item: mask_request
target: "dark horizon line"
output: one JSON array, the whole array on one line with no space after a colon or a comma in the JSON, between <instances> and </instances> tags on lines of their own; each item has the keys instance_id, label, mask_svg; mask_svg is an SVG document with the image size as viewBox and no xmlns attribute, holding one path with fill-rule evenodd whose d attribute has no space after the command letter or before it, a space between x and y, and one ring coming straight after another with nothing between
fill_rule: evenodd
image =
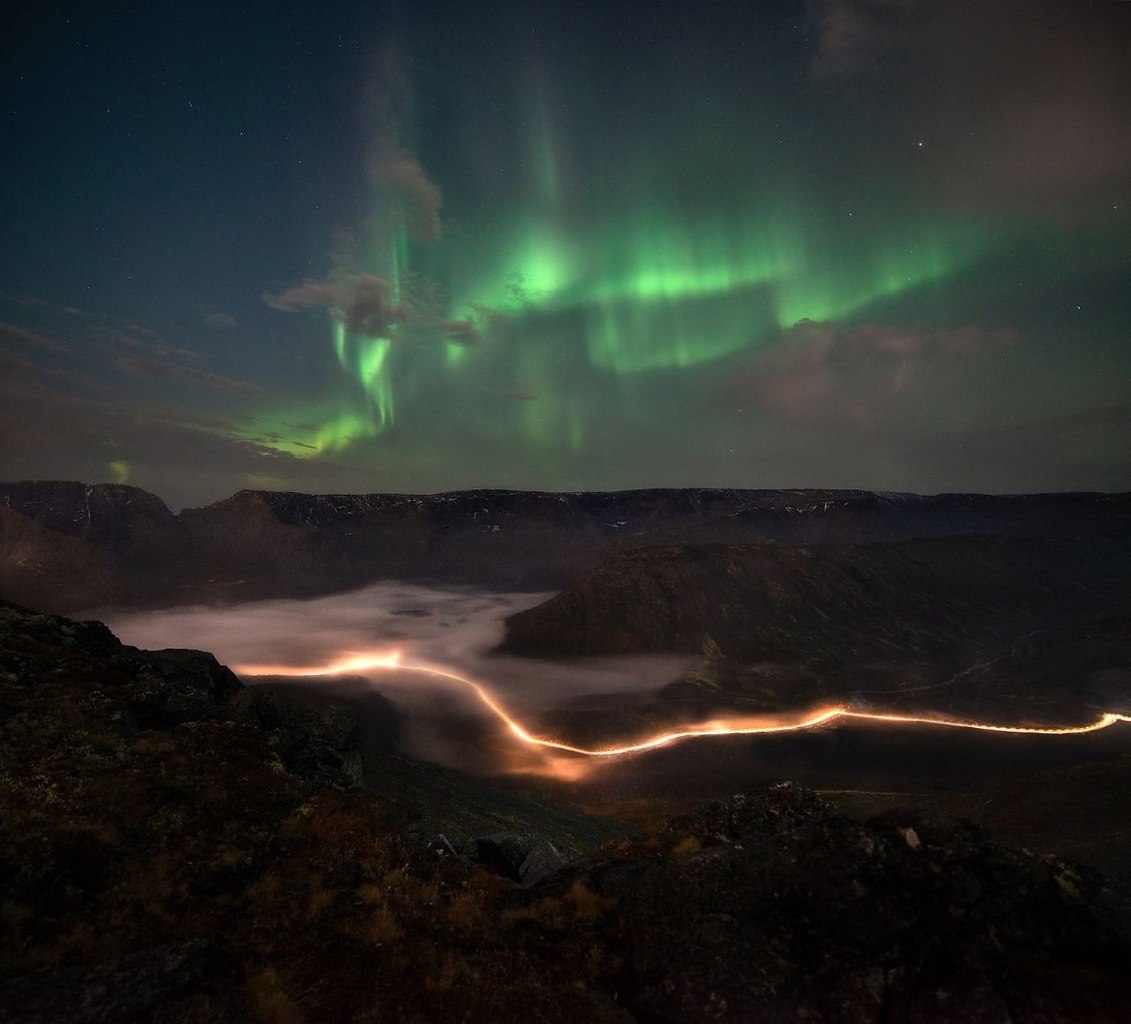
<instances>
[{"instance_id":1,"label":"dark horizon line","mask_svg":"<svg viewBox=\"0 0 1131 1024\"><path fill-rule=\"evenodd\" d=\"M247 494L335 498L392 497L415 499L430 499L470 494L514 495L519 494L540 494L552 496L609 495L629 495L690 492L743 493L754 495L782 494L884 497L930 499L961 497L1004 499L1047 497L1131 497L1131 490L1104 491L1100 490L1029 491L1019 492L941 491L932 493L862 488L701 486L680 486L631 487L618 489L556 489L497 487L473 487L431 492L382 491L324 492L242 488L214 501L198 505L185 505L179 511L208 508ZM11 481L0 480L0 489L30 486L72 486L91 490L96 488L143 493L160 501L169 511L174 511L159 494L133 484L104 482L90 484L76 480L26 479Z\"/></svg>"}]
</instances>

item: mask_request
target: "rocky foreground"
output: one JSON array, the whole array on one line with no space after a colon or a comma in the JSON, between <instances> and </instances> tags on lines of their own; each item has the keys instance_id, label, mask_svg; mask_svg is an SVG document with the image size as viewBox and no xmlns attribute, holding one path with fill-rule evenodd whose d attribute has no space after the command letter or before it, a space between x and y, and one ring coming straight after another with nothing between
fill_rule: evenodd
<instances>
[{"instance_id":1,"label":"rocky foreground","mask_svg":"<svg viewBox=\"0 0 1131 1024\"><path fill-rule=\"evenodd\" d=\"M0 617L0 1021L510 1021L1112 1021L1125 1019L1131 946L1120 899L1097 874L1051 855L997 847L971 825L891 814L865 823L845 819L803 787L786 784L708 804L692 814L591 848L558 832L570 818L526 804L520 828L462 839L437 832L428 799L450 800L452 780L423 771L414 775L413 805L380 793L381 762L357 750L348 716L246 688L211 657L197 652L142 652L120 645L101 624L75 622L2 606ZM458 800L473 805L476 785L468 781Z\"/></svg>"}]
</instances>

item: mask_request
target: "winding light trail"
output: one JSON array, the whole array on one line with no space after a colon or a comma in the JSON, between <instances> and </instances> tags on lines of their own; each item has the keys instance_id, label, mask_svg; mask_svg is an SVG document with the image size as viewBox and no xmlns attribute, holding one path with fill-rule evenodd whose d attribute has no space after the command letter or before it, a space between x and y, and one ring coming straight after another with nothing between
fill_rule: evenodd
<instances>
[{"instance_id":1,"label":"winding light trail","mask_svg":"<svg viewBox=\"0 0 1131 1024\"><path fill-rule=\"evenodd\" d=\"M241 665L234 668L239 675L309 677L361 674L377 671L410 671L456 682L468 688L506 727L513 736L528 746L593 758L609 758L652 750L686 739L712 736L772 734L808 730L842 718L908 725L925 725L996 733L1057 736L1086 734L1106 729L1120 722L1131 723L1131 716L1105 711L1095 721L1081 725L1045 727L1001 725L928 716L859 711L843 706L832 706L816 710L792 720L750 716L714 719L659 733L634 743L606 747L588 748L534 735L515 719L484 685L470 678L430 663L402 661L400 650L388 650L375 654L353 654L320 666L299 667L279 665Z\"/></svg>"}]
</instances>

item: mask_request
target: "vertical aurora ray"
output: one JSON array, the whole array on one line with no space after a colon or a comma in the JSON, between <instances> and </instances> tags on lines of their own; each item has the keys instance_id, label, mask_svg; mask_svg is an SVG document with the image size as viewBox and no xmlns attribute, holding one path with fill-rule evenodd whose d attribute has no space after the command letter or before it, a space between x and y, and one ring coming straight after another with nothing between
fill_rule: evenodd
<instances>
[{"instance_id":1,"label":"vertical aurora ray","mask_svg":"<svg viewBox=\"0 0 1131 1024\"><path fill-rule=\"evenodd\" d=\"M388 360L393 343L388 338L362 339L357 341L357 371L358 377L370 400L375 414L375 424L379 432L392 427L394 413L392 384L389 371Z\"/></svg>"},{"instance_id":2,"label":"vertical aurora ray","mask_svg":"<svg viewBox=\"0 0 1131 1024\"><path fill-rule=\"evenodd\" d=\"M346 334L346 328L341 310L332 313L332 320L333 340L335 352L339 365L345 368L347 367L346 348L347 341Z\"/></svg>"},{"instance_id":3,"label":"vertical aurora ray","mask_svg":"<svg viewBox=\"0 0 1131 1024\"><path fill-rule=\"evenodd\" d=\"M402 326L395 320L388 325L388 336L372 337L350 330L344 309L331 309L332 345L338 365L353 377L363 396L361 409L352 402L325 421L324 425L293 445L290 453L303 456L343 450L358 440L377 437L392 429L395 421L393 370L393 334ZM403 215L398 213L392 231L378 226L373 232L375 238L373 264L386 280L391 307L394 311L402 304L405 280L409 266L409 243Z\"/></svg>"},{"instance_id":4,"label":"vertical aurora ray","mask_svg":"<svg viewBox=\"0 0 1131 1024\"><path fill-rule=\"evenodd\" d=\"M527 65L521 89L526 95L524 126L526 137L526 159L532 171L528 184L534 207L556 212L560 210L561 180L558 155L559 135L550 112L551 105L545 76L537 65Z\"/></svg>"},{"instance_id":5,"label":"vertical aurora ray","mask_svg":"<svg viewBox=\"0 0 1131 1024\"><path fill-rule=\"evenodd\" d=\"M393 303L400 303L402 296L402 276L408 272L409 264L408 239L404 228L401 224L393 235L389 248L389 261L388 278L390 286L390 295Z\"/></svg>"}]
</instances>

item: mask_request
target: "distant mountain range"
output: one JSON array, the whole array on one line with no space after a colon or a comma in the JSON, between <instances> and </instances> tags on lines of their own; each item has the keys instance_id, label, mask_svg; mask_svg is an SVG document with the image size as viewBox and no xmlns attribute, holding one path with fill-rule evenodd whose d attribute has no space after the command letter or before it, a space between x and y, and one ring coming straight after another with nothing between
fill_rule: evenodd
<instances>
[{"instance_id":1,"label":"distant mountain range","mask_svg":"<svg viewBox=\"0 0 1131 1024\"><path fill-rule=\"evenodd\" d=\"M0 485L0 597L47 611L67 612L108 604L152 606L328 593L387 578L533 590L564 588L593 570L604 557L635 548L776 543L813 548L980 535L1030 541L1030 560L1043 558L1033 542L1085 542L1101 552L1125 544L1131 533L1131 494L951 495L925 496L860 491L691 489L556 493L486 490L429 495L312 495L284 492L242 491L225 500L173 514L156 495L124 485L26 481ZM800 555L778 552L779 572ZM944 563L961 552L936 547ZM907 549L892 557L914 560ZM1008 557L1025 559L1019 546ZM822 559L857 558L842 553Z\"/></svg>"}]
</instances>

